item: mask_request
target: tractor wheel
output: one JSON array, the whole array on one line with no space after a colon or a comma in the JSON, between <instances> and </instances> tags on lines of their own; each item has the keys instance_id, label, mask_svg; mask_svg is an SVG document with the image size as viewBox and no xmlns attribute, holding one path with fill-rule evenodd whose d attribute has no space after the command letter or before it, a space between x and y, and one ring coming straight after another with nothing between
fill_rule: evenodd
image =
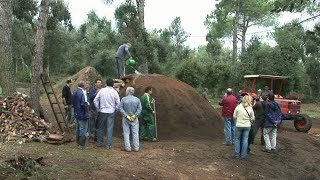
<instances>
[{"instance_id":1,"label":"tractor wheel","mask_svg":"<svg viewBox=\"0 0 320 180\"><path fill-rule=\"evenodd\" d=\"M307 132L311 129L312 123L312 122L311 118L307 115L300 115L303 117L299 120L294 120L294 127L295 127L297 131L302 132Z\"/></svg>"}]
</instances>

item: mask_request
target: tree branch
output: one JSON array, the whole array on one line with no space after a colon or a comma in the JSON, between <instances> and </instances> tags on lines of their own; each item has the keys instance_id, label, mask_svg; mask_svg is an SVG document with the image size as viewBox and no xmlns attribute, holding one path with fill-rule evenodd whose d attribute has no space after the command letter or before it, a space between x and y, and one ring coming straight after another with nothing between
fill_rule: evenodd
<instances>
[{"instance_id":1,"label":"tree branch","mask_svg":"<svg viewBox=\"0 0 320 180\"><path fill-rule=\"evenodd\" d=\"M24 26L24 24L23 26L24 22L21 24L23 33L28 46L32 56L34 55L34 52L29 38L27 37Z\"/></svg>"}]
</instances>

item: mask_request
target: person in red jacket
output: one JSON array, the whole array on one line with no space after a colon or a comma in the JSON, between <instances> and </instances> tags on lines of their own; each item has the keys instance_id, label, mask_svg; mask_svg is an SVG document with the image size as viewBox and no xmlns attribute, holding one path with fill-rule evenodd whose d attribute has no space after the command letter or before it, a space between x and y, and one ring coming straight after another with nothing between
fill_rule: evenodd
<instances>
[{"instance_id":1,"label":"person in red jacket","mask_svg":"<svg viewBox=\"0 0 320 180\"><path fill-rule=\"evenodd\" d=\"M234 142L234 137L235 121L233 118L233 114L236 107L238 103L237 104L237 99L232 93L232 89L230 88L228 88L225 96L219 103L220 106L222 106L222 115L224 118L224 126L225 142L222 144L228 145L232 145Z\"/></svg>"}]
</instances>

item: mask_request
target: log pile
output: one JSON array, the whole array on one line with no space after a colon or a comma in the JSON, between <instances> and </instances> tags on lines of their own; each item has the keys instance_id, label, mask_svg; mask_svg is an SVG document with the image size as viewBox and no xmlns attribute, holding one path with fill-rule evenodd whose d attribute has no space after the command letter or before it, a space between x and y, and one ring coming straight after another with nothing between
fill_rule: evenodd
<instances>
[{"instance_id":1,"label":"log pile","mask_svg":"<svg viewBox=\"0 0 320 180\"><path fill-rule=\"evenodd\" d=\"M48 134L48 129L50 128L50 124L36 115L34 110L30 107L25 97L21 94L16 93L9 96L0 96L0 142L12 141L25 142L37 140L41 142L45 141Z\"/></svg>"},{"instance_id":2,"label":"log pile","mask_svg":"<svg viewBox=\"0 0 320 180\"><path fill-rule=\"evenodd\" d=\"M122 87L125 87L125 82L123 80L119 79L113 79L114 83L113 87L118 93Z\"/></svg>"}]
</instances>

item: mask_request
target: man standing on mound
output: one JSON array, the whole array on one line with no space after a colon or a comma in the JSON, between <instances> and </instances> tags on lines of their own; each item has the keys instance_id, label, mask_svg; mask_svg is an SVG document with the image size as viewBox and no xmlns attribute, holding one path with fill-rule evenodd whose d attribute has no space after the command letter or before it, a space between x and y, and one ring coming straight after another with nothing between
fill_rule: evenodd
<instances>
[{"instance_id":1,"label":"man standing on mound","mask_svg":"<svg viewBox=\"0 0 320 180\"><path fill-rule=\"evenodd\" d=\"M118 76L119 79L125 76L124 67L124 60L127 55L130 59L132 57L129 51L129 47L130 49L132 45L129 43L125 43L127 44L123 44L120 46L119 47L116 54L116 60Z\"/></svg>"},{"instance_id":2,"label":"man standing on mound","mask_svg":"<svg viewBox=\"0 0 320 180\"><path fill-rule=\"evenodd\" d=\"M222 115L224 118L224 127L225 141L223 144L227 145L231 145L234 144L234 139L235 125L235 121L233 118L233 114L235 109L237 105L237 99L232 93L232 89L230 88L228 88L226 92L226 96L219 102L219 105L222 106Z\"/></svg>"},{"instance_id":3,"label":"man standing on mound","mask_svg":"<svg viewBox=\"0 0 320 180\"><path fill-rule=\"evenodd\" d=\"M142 111L141 115L142 117L141 128L141 132L140 137L142 140L146 140L149 138L152 142L156 142L158 141L155 137L155 127L154 116L155 112L153 108L152 107L152 97L150 96L152 93L152 86L151 88L150 86L145 88L145 92L143 96L141 98Z\"/></svg>"}]
</instances>

